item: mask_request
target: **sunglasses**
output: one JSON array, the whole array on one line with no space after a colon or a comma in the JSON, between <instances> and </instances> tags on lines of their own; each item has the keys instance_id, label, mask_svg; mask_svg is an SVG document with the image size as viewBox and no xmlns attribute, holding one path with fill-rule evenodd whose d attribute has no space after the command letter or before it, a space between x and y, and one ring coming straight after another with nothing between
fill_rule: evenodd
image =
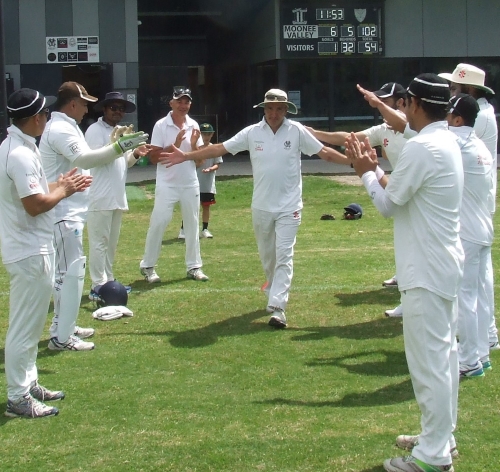
<instances>
[{"instance_id":1,"label":"sunglasses","mask_svg":"<svg viewBox=\"0 0 500 472\"><path fill-rule=\"evenodd\" d=\"M125 106L119 105L111 105L106 108L108 108L112 111L114 112L118 111L124 113L126 109Z\"/></svg>"},{"instance_id":2,"label":"sunglasses","mask_svg":"<svg viewBox=\"0 0 500 472\"><path fill-rule=\"evenodd\" d=\"M266 94L265 96L265 100L272 101L286 101L286 98L282 96L280 96L273 94Z\"/></svg>"},{"instance_id":3,"label":"sunglasses","mask_svg":"<svg viewBox=\"0 0 500 472\"><path fill-rule=\"evenodd\" d=\"M50 112L49 108L44 108L46 109L42 109L38 114L46 114L44 115L48 118L50 114Z\"/></svg>"},{"instance_id":4,"label":"sunglasses","mask_svg":"<svg viewBox=\"0 0 500 472\"><path fill-rule=\"evenodd\" d=\"M174 87L173 91L173 95L174 99L180 97L178 96L187 95L191 96L191 90L188 88L180 86L176 86L178 87Z\"/></svg>"}]
</instances>

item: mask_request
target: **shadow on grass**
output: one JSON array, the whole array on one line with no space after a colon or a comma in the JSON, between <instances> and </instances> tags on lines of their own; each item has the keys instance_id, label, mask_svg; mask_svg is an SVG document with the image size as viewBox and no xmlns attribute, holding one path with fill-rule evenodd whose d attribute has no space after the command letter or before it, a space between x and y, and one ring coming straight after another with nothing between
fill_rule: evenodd
<instances>
[{"instance_id":1,"label":"shadow on grass","mask_svg":"<svg viewBox=\"0 0 500 472\"><path fill-rule=\"evenodd\" d=\"M331 337L354 339L360 340L363 339L371 339L375 338L382 339L389 339L402 335L402 331L401 320L396 318L381 318L365 322L341 326L319 327L318 326L298 328L288 328L288 331L296 331L297 335L291 338L294 341L313 341L322 340ZM306 334L299 335L299 332L306 332Z\"/></svg>"},{"instance_id":2,"label":"shadow on grass","mask_svg":"<svg viewBox=\"0 0 500 472\"><path fill-rule=\"evenodd\" d=\"M319 358L307 363L306 366L333 366L342 368L353 374L395 377L409 374L405 354L402 352L381 350L375 351L363 352L347 356L335 358ZM367 360L364 362L360 362L361 359L374 356L384 357L384 360L376 361Z\"/></svg>"},{"instance_id":3,"label":"shadow on grass","mask_svg":"<svg viewBox=\"0 0 500 472\"><path fill-rule=\"evenodd\" d=\"M354 293L336 293L334 296L340 301L339 305L344 306L355 306L364 304L391 305L398 302L400 296L398 289L388 288L381 288L376 290L366 291Z\"/></svg>"},{"instance_id":4,"label":"shadow on grass","mask_svg":"<svg viewBox=\"0 0 500 472\"><path fill-rule=\"evenodd\" d=\"M377 466L375 466L370 468L361 470L360 472L384 472L385 470L383 466L381 465Z\"/></svg>"},{"instance_id":5,"label":"shadow on grass","mask_svg":"<svg viewBox=\"0 0 500 472\"><path fill-rule=\"evenodd\" d=\"M252 323L252 321L267 315L266 310L259 310L248 313L239 316L226 319L200 328L179 332L167 332L163 334L174 335L170 340L171 346L182 348L195 348L204 347L216 343L222 337L248 334L252 334L263 331L274 331L274 329L263 323Z\"/></svg>"},{"instance_id":6,"label":"shadow on grass","mask_svg":"<svg viewBox=\"0 0 500 472\"><path fill-rule=\"evenodd\" d=\"M173 238L169 238L171 239L162 240L162 246L166 246L174 244L185 244L185 243L184 239Z\"/></svg>"},{"instance_id":7,"label":"shadow on grass","mask_svg":"<svg viewBox=\"0 0 500 472\"><path fill-rule=\"evenodd\" d=\"M297 406L320 408L328 407L332 408L381 406L402 403L414 399L414 395L411 380L409 379L397 384L390 384L371 392L349 393L339 400L331 401L312 401L296 400L281 398L277 398L261 401L253 402L257 404Z\"/></svg>"}]
</instances>

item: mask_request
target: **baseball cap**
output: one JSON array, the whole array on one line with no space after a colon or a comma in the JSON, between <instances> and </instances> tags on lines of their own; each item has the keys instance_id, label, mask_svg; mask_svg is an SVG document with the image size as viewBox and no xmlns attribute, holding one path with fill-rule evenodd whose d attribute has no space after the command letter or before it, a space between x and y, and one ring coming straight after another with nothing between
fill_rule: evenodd
<instances>
[{"instance_id":1,"label":"baseball cap","mask_svg":"<svg viewBox=\"0 0 500 472\"><path fill-rule=\"evenodd\" d=\"M479 106L476 100L471 95L467 94L460 93L450 99L448 113L460 116L467 122L473 122L476 120L479 110Z\"/></svg>"},{"instance_id":2,"label":"baseball cap","mask_svg":"<svg viewBox=\"0 0 500 472\"><path fill-rule=\"evenodd\" d=\"M214 131L214 130L211 124L207 123L203 123L201 124L200 125L200 131L203 133L213 133Z\"/></svg>"},{"instance_id":3,"label":"baseball cap","mask_svg":"<svg viewBox=\"0 0 500 472\"><path fill-rule=\"evenodd\" d=\"M440 73L439 76L451 82L465 85L469 85L483 90L494 95L496 93L490 88L484 85L485 81L485 72L479 68L470 64L460 63L456 67L452 73Z\"/></svg>"},{"instance_id":4,"label":"baseball cap","mask_svg":"<svg viewBox=\"0 0 500 472\"><path fill-rule=\"evenodd\" d=\"M174 85L172 98L176 100L179 99L184 96L188 97L192 102L191 90L188 88L184 86L175 86Z\"/></svg>"},{"instance_id":5,"label":"baseball cap","mask_svg":"<svg viewBox=\"0 0 500 472\"><path fill-rule=\"evenodd\" d=\"M82 85L73 81L63 82L58 91L58 100L70 100L78 97L90 102L97 102L99 99L91 95L90 95Z\"/></svg>"},{"instance_id":6,"label":"baseball cap","mask_svg":"<svg viewBox=\"0 0 500 472\"><path fill-rule=\"evenodd\" d=\"M387 97L404 98L406 95L406 90L401 84L394 82L390 82L385 84L378 90L373 93L380 98L389 98Z\"/></svg>"},{"instance_id":7,"label":"baseball cap","mask_svg":"<svg viewBox=\"0 0 500 472\"><path fill-rule=\"evenodd\" d=\"M414 78L408 86L407 93L424 101L433 104L447 106L450 98L450 94L449 83L444 79L433 73L423 73Z\"/></svg>"},{"instance_id":8,"label":"baseball cap","mask_svg":"<svg viewBox=\"0 0 500 472\"><path fill-rule=\"evenodd\" d=\"M8 117L15 119L21 119L30 117L36 115L46 108L55 103L57 97L51 96L44 97L39 91L28 88L21 88L14 92L8 97L7 105Z\"/></svg>"}]
</instances>

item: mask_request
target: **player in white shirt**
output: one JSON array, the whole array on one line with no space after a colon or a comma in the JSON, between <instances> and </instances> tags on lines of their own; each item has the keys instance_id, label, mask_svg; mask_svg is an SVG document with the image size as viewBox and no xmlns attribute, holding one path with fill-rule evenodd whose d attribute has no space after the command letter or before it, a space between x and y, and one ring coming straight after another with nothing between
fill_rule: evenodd
<instances>
[{"instance_id":1,"label":"player in white shirt","mask_svg":"<svg viewBox=\"0 0 500 472\"><path fill-rule=\"evenodd\" d=\"M184 150L189 151L203 145L198 123L188 116L192 101L191 90L181 86L174 87L172 98L169 103L172 110L163 118L157 121L152 132L151 144L153 148L150 154L150 161L157 165L157 170L154 207L151 215L149 228L147 234L144 255L140 263L140 271L149 283L160 282L160 278L154 269L160 256L163 235L173 216L174 206L179 202L181 211L185 237L185 260L187 271L187 277L199 281L207 281L208 278L201 269L202 265L199 238L199 185L194 162L187 162L173 169L167 168L158 162L158 158L165 149L170 149L174 144Z\"/></svg>"},{"instance_id":2,"label":"player in white shirt","mask_svg":"<svg viewBox=\"0 0 500 472\"><path fill-rule=\"evenodd\" d=\"M128 205L125 188L128 168L136 164L141 156L145 156L150 150L150 145L143 145L125 153L120 157L105 165L90 169L93 181L89 191L89 204L87 218L87 227L89 242L89 269L91 281L91 288L89 296L90 300L98 300L100 287L109 281L115 280L113 272L113 264L118 243L123 212L128 211ZM99 149L108 144L116 137L111 134L125 133L131 128L117 126L123 119L125 113L131 113L136 110L135 103L125 100L121 92L109 92L102 101L97 103L94 107L94 111L102 111L104 115L88 128L85 134L85 139L91 149ZM127 292L131 292L131 287L125 286Z\"/></svg>"},{"instance_id":3,"label":"player in white shirt","mask_svg":"<svg viewBox=\"0 0 500 472\"><path fill-rule=\"evenodd\" d=\"M469 94L477 100L480 110L474 126L475 133L485 144L491 154L493 162L493 169L491 176L493 184L491 188L489 204L492 215L494 214L496 205L497 175L497 157L498 129L494 107L488 102L487 97L496 93L490 88L485 85L485 72L474 65L461 63L457 65L453 73L438 74L451 82L450 87L452 94L463 93ZM488 297L488 305L478 307L479 312L487 311L490 319L489 334L490 349L500 349L495 318L494 289L494 280L491 254L491 250L487 260L485 289Z\"/></svg>"},{"instance_id":4,"label":"player in white shirt","mask_svg":"<svg viewBox=\"0 0 500 472\"><path fill-rule=\"evenodd\" d=\"M458 312L457 295L462 276L464 255L459 236L461 204L464 178L460 149L445 120L450 93L448 82L434 74L421 74L409 84L405 110L410 127L419 134L406 143L390 178L376 176L377 162L375 153L367 142L360 144L353 134L346 153L353 157L353 164L378 210L386 217L393 216L396 264L404 314L403 321L405 352L415 395L422 414L421 419L422 432L417 436L401 436L396 439L399 446L413 448L411 456L386 460L383 467L389 472L413 472L419 470L453 471L452 455L457 450L453 433L456 425L459 376L456 335Z\"/></svg>"},{"instance_id":5,"label":"player in white shirt","mask_svg":"<svg viewBox=\"0 0 500 472\"><path fill-rule=\"evenodd\" d=\"M347 158L333 149L324 146L306 130L302 124L286 118L286 112L297 114L297 108L293 103L288 101L287 94L280 89L271 89L265 95L264 101L254 106L264 108L264 118L258 123L247 127L222 144L216 144L194 152L183 152L177 149L172 153L163 153L159 161L168 167L175 164L184 165L193 160L197 161L230 153L235 154L242 151L249 151L253 175L252 217L255 236L262 265L266 276L267 284L265 291L268 297L266 310L272 314L268 324L280 329L288 326L285 314L293 273L293 255L297 232L301 221L302 199L301 153L308 155L316 154L323 159L337 163L348 164Z\"/></svg>"},{"instance_id":6,"label":"player in white shirt","mask_svg":"<svg viewBox=\"0 0 500 472\"><path fill-rule=\"evenodd\" d=\"M463 280L459 290L458 301L459 369L461 377L484 377L484 369L490 370L488 329L490 320L487 312L477 309L488 304L484 288L486 281L486 267L493 239L493 225L489 205L492 182L491 178L492 168L492 160L491 155L485 144L477 137L473 127L480 108L472 96L460 93L451 98L448 117L449 129L457 135L462 156L464 172L464 190L460 214L460 236L465 255Z\"/></svg>"},{"instance_id":7,"label":"player in white shirt","mask_svg":"<svg viewBox=\"0 0 500 472\"><path fill-rule=\"evenodd\" d=\"M60 391L51 391L39 384L36 363L38 347L48 312L54 275L54 249L53 242L54 206L76 192L85 191L92 179L75 173L76 169L59 176L54 183L48 184L41 162L35 138L41 135L47 121L49 111L47 107L55 102L55 97L45 97L35 90L24 88L18 90L9 96L7 106L9 116L13 121L7 131L8 135L0 147L0 233L2 260L10 277L9 310L9 324L5 345L5 368L8 398L5 416L36 418L58 414L58 409L44 405L44 401L64 399L64 393Z\"/></svg>"},{"instance_id":8,"label":"player in white shirt","mask_svg":"<svg viewBox=\"0 0 500 472\"><path fill-rule=\"evenodd\" d=\"M363 141L367 137L372 147L380 146L382 150L382 156L390 162L392 169L396 164L402 149L407 140L402 133L394 130L385 122L380 124L355 133L358 140ZM390 82L385 84L378 90L373 93L381 102L404 117L404 99L406 95L406 91L404 87L398 83ZM323 142L339 146L343 146L350 133L340 131L338 132L327 132L315 130L308 128L316 138ZM386 310L385 315L389 317L401 317L403 313L401 305L393 309ZM397 277L395 274L392 278L384 281L382 286L393 287L397 287Z\"/></svg>"},{"instance_id":9,"label":"player in white shirt","mask_svg":"<svg viewBox=\"0 0 500 472\"><path fill-rule=\"evenodd\" d=\"M54 231L56 250L56 261L54 291L54 316L50 330L49 349L79 351L94 349L94 344L81 340L94 334L93 328L79 328L76 324L84 281L86 260L83 254L83 230L88 208L88 191L72 195L55 206L55 224ZM105 165L120 157L125 152L144 144L148 136L141 132L123 136L113 143L92 151L86 142L83 134L78 125L88 110L88 103L98 101L95 97L89 95L83 86L75 82L64 82L59 89L56 104L57 112L53 112L51 118L47 124L40 140L40 151L44 170L49 180L54 180L74 167L78 167L84 175L90 175L89 168Z\"/></svg>"}]
</instances>

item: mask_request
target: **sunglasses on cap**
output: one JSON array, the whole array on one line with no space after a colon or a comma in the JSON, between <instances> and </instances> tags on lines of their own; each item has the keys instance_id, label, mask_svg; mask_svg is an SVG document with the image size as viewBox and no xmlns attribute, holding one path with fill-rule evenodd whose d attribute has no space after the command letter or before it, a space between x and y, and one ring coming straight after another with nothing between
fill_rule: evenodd
<instances>
[{"instance_id":1,"label":"sunglasses on cap","mask_svg":"<svg viewBox=\"0 0 500 472\"><path fill-rule=\"evenodd\" d=\"M274 101L286 101L286 98L282 96L273 94L266 94L265 96L265 100Z\"/></svg>"},{"instance_id":2,"label":"sunglasses on cap","mask_svg":"<svg viewBox=\"0 0 500 472\"><path fill-rule=\"evenodd\" d=\"M108 108L112 111L114 112L118 111L124 113L126 109L125 106L121 105L111 105L106 108Z\"/></svg>"},{"instance_id":3,"label":"sunglasses on cap","mask_svg":"<svg viewBox=\"0 0 500 472\"><path fill-rule=\"evenodd\" d=\"M189 88L181 87L174 87L173 96L175 97L173 98L185 95L191 96L191 91Z\"/></svg>"}]
</instances>

